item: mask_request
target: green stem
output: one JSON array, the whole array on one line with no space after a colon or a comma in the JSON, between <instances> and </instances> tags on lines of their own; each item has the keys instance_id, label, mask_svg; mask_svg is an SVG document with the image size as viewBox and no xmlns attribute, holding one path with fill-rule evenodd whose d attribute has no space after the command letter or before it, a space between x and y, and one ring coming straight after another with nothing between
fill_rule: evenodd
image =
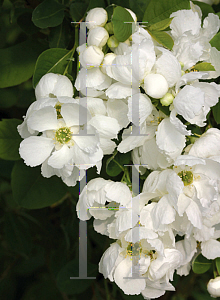
<instances>
[{"instance_id":1,"label":"green stem","mask_svg":"<svg viewBox=\"0 0 220 300\"><path fill-rule=\"evenodd\" d=\"M69 51L72 51L71 56L63 74L63 75L67 74L69 66L69 65L71 62L76 49L78 46L78 33L79 29L78 26L75 26L75 42L73 48ZM77 60L77 75L78 73L78 58Z\"/></svg>"}]
</instances>

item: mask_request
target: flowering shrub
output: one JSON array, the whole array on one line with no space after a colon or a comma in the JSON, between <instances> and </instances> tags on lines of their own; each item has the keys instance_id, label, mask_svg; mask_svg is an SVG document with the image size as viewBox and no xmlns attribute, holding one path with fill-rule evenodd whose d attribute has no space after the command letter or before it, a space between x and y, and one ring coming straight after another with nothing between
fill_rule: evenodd
<instances>
[{"instance_id":1,"label":"flowering shrub","mask_svg":"<svg viewBox=\"0 0 220 300\"><path fill-rule=\"evenodd\" d=\"M45 0L32 11L33 33L45 34L50 48L45 50L45 41L37 42L36 50L33 42L30 61L36 61L35 67L27 69L27 75L16 65L17 78L2 73L10 78L2 80L2 88L15 86L31 78L35 92L22 120L8 119L1 121L0 129L2 133L0 156L3 166L3 160L18 160L13 166L11 180L13 199L10 210L17 209L17 215L11 212L4 219L6 239L3 248L30 259L34 254L33 240L29 252L26 252L24 232L34 236L41 251L45 251L41 244L42 234L29 232L29 221L42 227L42 216L39 210L36 218L29 213L34 209L60 209L58 227L63 233L58 242L47 250L48 263L56 279L58 299L78 299L74 296L92 288L93 295L91 299L119 299L119 295L125 299L152 299L166 297L178 299L168 291L175 291L175 281L194 276L192 272L203 275L207 284L206 299L219 296L220 256L220 107L219 103L220 91L219 79L220 71L219 14L209 4L185 0L166 1L162 0L138 1L137 5L99 1L90 1L86 10L82 2L59 3L52 0ZM93 277L97 268L104 278L105 292L99 291ZM13 53L29 47L30 40L2 50L3 58L7 50ZM87 251L87 220L93 246L89 246L95 254L93 259ZM62 241L66 241L67 254L61 255ZM17 21L21 28L25 17L21 13ZM54 230L50 237L52 246L57 234ZM183 292L176 291L181 299L188 299ZM29 299L31 292L26 291L23 299ZM20 244L17 250L12 250L14 244ZM197 300L203 294L191 295ZM62 209L68 216L67 221L62 213ZM42 267L46 255L42 254ZM78 219L80 235L78 243ZM95 250L99 242L99 252Z\"/></svg>"}]
</instances>

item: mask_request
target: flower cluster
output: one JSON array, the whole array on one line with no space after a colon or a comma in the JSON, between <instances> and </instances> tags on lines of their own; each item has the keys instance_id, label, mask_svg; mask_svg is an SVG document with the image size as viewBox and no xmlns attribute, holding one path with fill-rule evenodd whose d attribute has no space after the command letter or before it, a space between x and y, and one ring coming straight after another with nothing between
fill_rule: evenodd
<instances>
[{"instance_id":1,"label":"flower cluster","mask_svg":"<svg viewBox=\"0 0 220 300\"><path fill-rule=\"evenodd\" d=\"M207 127L207 117L212 107L217 104L220 94L220 86L212 80L220 76L220 52L210 44L210 40L215 36L220 27L219 16L211 13L202 21L202 13L199 7L191 3L191 9L176 11L170 15L170 22L165 28L173 41L173 48L169 49L155 40L145 26L137 22L135 14L127 8L127 12L134 21L133 33L125 42L119 42L114 34L112 22L107 23L108 17L107 12L102 8L95 8L89 11L86 18L87 32L87 42L78 47L80 69L74 85L80 96L73 99L73 86L69 79L63 75L49 74L42 77L35 90L37 100L31 105L23 122L17 129L23 139L19 151L26 164L33 167L41 164L42 175L46 177L57 175L68 185L73 186L79 178L79 169L83 176L88 168L96 166L98 173L101 169L103 155L111 154L116 150L121 153L131 152L132 162L143 176L147 169L151 171L144 182L141 193L137 193L125 180L117 182L100 178L90 180L81 193L76 207L79 220L94 218L94 229L99 233L107 236L114 241L102 256L98 269L105 277L114 282L128 295L142 294L145 299L158 298L168 290L176 290L171 283L175 270L180 276L189 274L193 258L200 253L206 258L213 260L220 256L220 129ZM213 283L209 283L208 290L214 296L219 296L219 288ZM198 127L201 134L197 134Z\"/></svg>"}]
</instances>

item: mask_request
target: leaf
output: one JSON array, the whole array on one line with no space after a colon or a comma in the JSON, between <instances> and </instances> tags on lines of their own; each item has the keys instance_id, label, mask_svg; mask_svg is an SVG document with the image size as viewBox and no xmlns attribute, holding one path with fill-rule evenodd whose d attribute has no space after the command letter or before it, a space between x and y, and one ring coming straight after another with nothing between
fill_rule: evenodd
<instances>
[{"instance_id":1,"label":"leaf","mask_svg":"<svg viewBox=\"0 0 220 300\"><path fill-rule=\"evenodd\" d=\"M49 44L50 48L66 48L68 45L71 37L70 36L70 32L68 24L64 21L59 26L51 28L51 30L49 36Z\"/></svg>"},{"instance_id":2,"label":"leaf","mask_svg":"<svg viewBox=\"0 0 220 300\"><path fill-rule=\"evenodd\" d=\"M192 269L194 273L198 274L202 274L209 270L209 269L212 265L212 260L209 260L203 256L201 255L203 254L200 254L193 260L192 265Z\"/></svg>"},{"instance_id":3,"label":"leaf","mask_svg":"<svg viewBox=\"0 0 220 300\"><path fill-rule=\"evenodd\" d=\"M132 32L132 22L134 22L134 21L130 14L126 9L119 6L117 6L114 10L112 18L112 21L114 33L115 36L119 42L123 42L125 41L131 36Z\"/></svg>"},{"instance_id":4,"label":"leaf","mask_svg":"<svg viewBox=\"0 0 220 300\"><path fill-rule=\"evenodd\" d=\"M60 291L69 294L77 294L81 293L87 289L93 282L94 284L94 279L70 279L70 277L79 277L79 263L78 259L74 259L66 264L59 272L57 276L57 285ZM87 273L87 277L95 277L97 273L97 266L93 264L88 263L87 268L88 269Z\"/></svg>"},{"instance_id":5,"label":"leaf","mask_svg":"<svg viewBox=\"0 0 220 300\"><path fill-rule=\"evenodd\" d=\"M170 24L173 18L167 18L169 19L165 19L150 26L149 27L147 26L150 31L161 31L167 28Z\"/></svg>"},{"instance_id":6,"label":"leaf","mask_svg":"<svg viewBox=\"0 0 220 300\"><path fill-rule=\"evenodd\" d=\"M148 33L159 43L162 44L162 45L170 50L172 50L174 43L174 42L172 38L168 33L161 31L151 31L147 29Z\"/></svg>"},{"instance_id":7,"label":"leaf","mask_svg":"<svg viewBox=\"0 0 220 300\"><path fill-rule=\"evenodd\" d=\"M124 172L124 165L126 165L130 163L131 158L131 154L130 152L126 153L120 153L116 150L113 154L106 162L106 173L110 176L114 176L112 177L119 175L123 170Z\"/></svg>"},{"instance_id":8,"label":"leaf","mask_svg":"<svg viewBox=\"0 0 220 300\"><path fill-rule=\"evenodd\" d=\"M136 14L138 22L139 20L140 22L143 18L145 12L147 8L147 7L151 0L140 0L132 1L134 0L129 0L129 5L131 10Z\"/></svg>"},{"instance_id":9,"label":"leaf","mask_svg":"<svg viewBox=\"0 0 220 300\"><path fill-rule=\"evenodd\" d=\"M217 124L220 124L220 100L215 106L211 108L211 109L213 113L214 118Z\"/></svg>"},{"instance_id":10,"label":"leaf","mask_svg":"<svg viewBox=\"0 0 220 300\"><path fill-rule=\"evenodd\" d=\"M16 87L12 87L10 88L0 89L0 107L3 108L9 108L14 105L15 105L18 100L17 94L15 93L14 89L16 89Z\"/></svg>"},{"instance_id":11,"label":"leaf","mask_svg":"<svg viewBox=\"0 0 220 300\"><path fill-rule=\"evenodd\" d=\"M219 276L220 274L220 257L219 257L215 259L216 266L218 273Z\"/></svg>"},{"instance_id":12,"label":"leaf","mask_svg":"<svg viewBox=\"0 0 220 300\"><path fill-rule=\"evenodd\" d=\"M210 43L212 47L214 47L218 50L220 51L220 32L216 34L209 42Z\"/></svg>"},{"instance_id":13,"label":"leaf","mask_svg":"<svg viewBox=\"0 0 220 300\"><path fill-rule=\"evenodd\" d=\"M40 167L31 168L26 166L22 161L18 161L15 165L12 171L11 179L12 189L13 196L16 202L22 207L30 209L36 209L46 207L51 205L63 198L67 190L65 184L58 177L54 176L50 178L44 178L41 174Z\"/></svg>"},{"instance_id":14,"label":"leaf","mask_svg":"<svg viewBox=\"0 0 220 300\"><path fill-rule=\"evenodd\" d=\"M0 122L0 158L8 160L19 160L20 158L19 151L18 153L19 146L22 140L17 130L17 126L22 123L20 122L22 121L15 119L4 119L4 120Z\"/></svg>"},{"instance_id":15,"label":"leaf","mask_svg":"<svg viewBox=\"0 0 220 300\"><path fill-rule=\"evenodd\" d=\"M31 235L29 229L28 224L21 218L16 215L11 213L7 213L5 217L4 228L5 232L5 236L8 244L12 251L26 256L26 257L30 254L32 247Z\"/></svg>"},{"instance_id":16,"label":"leaf","mask_svg":"<svg viewBox=\"0 0 220 300\"><path fill-rule=\"evenodd\" d=\"M74 2L70 4L70 14L73 21L78 22L82 19L86 12L86 7L87 7L85 3L81 2Z\"/></svg>"},{"instance_id":17,"label":"leaf","mask_svg":"<svg viewBox=\"0 0 220 300\"><path fill-rule=\"evenodd\" d=\"M45 0L37 6L34 10L32 16L32 20L35 25L36 26L40 28L54 27L62 23L64 16L64 12L65 6L53 0Z\"/></svg>"},{"instance_id":18,"label":"leaf","mask_svg":"<svg viewBox=\"0 0 220 300\"><path fill-rule=\"evenodd\" d=\"M144 22L148 22L148 25L151 25L161 21L170 17L170 14L178 10L185 9L190 9L190 4L188 0L152 0L147 7L143 19Z\"/></svg>"},{"instance_id":19,"label":"leaf","mask_svg":"<svg viewBox=\"0 0 220 300\"><path fill-rule=\"evenodd\" d=\"M27 34L33 34L39 31L39 28L34 25L32 21L32 13L30 12L26 12L22 14L17 18L17 23L22 30Z\"/></svg>"},{"instance_id":20,"label":"leaf","mask_svg":"<svg viewBox=\"0 0 220 300\"><path fill-rule=\"evenodd\" d=\"M3 49L0 49L0 88L11 87L22 83L28 80L33 74L36 61L39 55L44 49L39 43L33 40L28 40L11 47Z\"/></svg>"},{"instance_id":21,"label":"leaf","mask_svg":"<svg viewBox=\"0 0 220 300\"><path fill-rule=\"evenodd\" d=\"M211 63L203 62L199 63L198 63L192 67L194 69L198 71L215 71L215 69L212 65Z\"/></svg>"},{"instance_id":22,"label":"leaf","mask_svg":"<svg viewBox=\"0 0 220 300\"><path fill-rule=\"evenodd\" d=\"M63 74L67 65L70 61L68 59L72 57L73 50L67 50L59 48L52 48L54 49L49 49L43 52L39 57L36 63L33 79L33 83L34 89L42 76L48 73L54 73Z\"/></svg>"}]
</instances>

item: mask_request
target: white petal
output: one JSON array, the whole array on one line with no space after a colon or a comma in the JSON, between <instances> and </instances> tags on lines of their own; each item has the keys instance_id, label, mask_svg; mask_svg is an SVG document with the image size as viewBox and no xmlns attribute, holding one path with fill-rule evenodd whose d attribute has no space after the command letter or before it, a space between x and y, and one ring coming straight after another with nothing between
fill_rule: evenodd
<instances>
[{"instance_id":1,"label":"white petal","mask_svg":"<svg viewBox=\"0 0 220 300\"><path fill-rule=\"evenodd\" d=\"M132 262L129 256L123 260L121 262L116 268L115 270L114 277L115 283L122 289L125 294L132 295L140 294L141 291L145 289L146 285L145 279L144 278L136 279L133 278L129 279L125 278L127 277L131 277L132 275L132 270L131 272L132 266Z\"/></svg>"},{"instance_id":2,"label":"white petal","mask_svg":"<svg viewBox=\"0 0 220 300\"><path fill-rule=\"evenodd\" d=\"M57 151L54 151L51 156L48 160L48 164L53 167L56 168L60 169L61 168L70 161L73 157L73 153L71 149L66 145L63 145L61 149Z\"/></svg>"},{"instance_id":3,"label":"white petal","mask_svg":"<svg viewBox=\"0 0 220 300\"><path fill-rule=\"evenodd\" d=\"M156 230L157 229L159 228L161 224L168 224L172 223L175 219L176 212L170 204L166 196L165 196L161 198L157 204L156 204L151 212L151 216Z\"/></svg>"},{"instance_id":4,"label":"white petal","mask_svg":"<svg viewBox=\"0 0 220 300\"><path fill-rule=\"evenodd\" d=\"M192 200L191 201L191 202L186 209L186 213L189 220L192 224L195 227L201 229L202 227L202 215L197 204Z\"/></svg>"},{"instance_id":5,"label":"white petal","mask_svg":"<svg viewBox=\"0 0 220 300\"><path fill-rule=\"evenodd\" d=\"M176 166L183 165L193 166L196 165L205 165L206 163L206 161L205 160L194 156L188 155L180 155L175 161L174 165Z\"/></svg>"},{"instance_id":6,"label":"white petal","mask_svg":"<svg viewBox=\"0 0 220 300\"><path fill-rule=\"evenodd\" d=\"M148 286L140 293L143 295L144 299L153 299L158 298L165 294L165 290L153 289L155 288L149 287Z\"/></svg>"},{"instance_id":7,"label":"white petal","mask_svg":"<svg viewBox=\"0 0 220 300\"><path fill-rule=\"evenodd\" d=\"M78 146L79 148L89 154L93 154L94 152L98 151L99 147L99 139L97 135L98 134L92 133L88 133L92 135L77 135L73 136L74 143L75 142Z\"/></svg>"},{"instance_id":8,"label":"white petal","mask_svg":"<svg viewBox=\"0 0 220 300\"><path fill-rule=\"evenodd\" d=\"M202 255L206 257L208 259L214 259L218 257L219 257L220 249L220 242L216 240L210 239L209 241L203 242L202 241L201 247L202 251Z\"/></svg>"},{"instance_id":9,"label":"white petal","mask_svg":"<svg viewBox=\"0 0 220 300\"><path fill-rule=\"evenodd\" d=\"M114 83L106 90L106 96L107 96L112 99L124 99L132 95L132 91L134 93L138 93L139 91L140 90L136 87L131 87L131 84L129 85L118 82Z\"/></svg>"},{"instance_id":10,"label":"white petal","mask_svg":"<svg viewBox=\"0 0 220 300\"><path fill-rule=\"evenodd\" d=\"M115 268L115 263L121 249L121 247L116 243L114 243L110 245L110 246L104 253L99 263L99 272L102 273L105 278L109 277L111 281L114 281L110 278L112 278L111 274Z\"/></svg>"},{"instance_id":11,"label":"white petal","mask_svg":"<svg viewBox=\"0 0 220 300\"><path fill-rule=\"evenodd\" d=\"M20 145L19 152L20 156L24 159L26 165L33 167L41 164L42 163L49 157L51 152L54 147L54 143L52 139L47 138L39 136L40 137L34 136L30 136L32 137L27 138L22 141Z\"/></svg>"},{"instance_id":12,"label":"white petal","mask_svg":"<svg viewBox=\"0 0 220 300\"><path fill-rule=\"evenodd\" d=\"M70 127L76 125L82 125L86 123L87 123L88 118L87 114L88 112L86 108L75 103L73 104L63 104L61 108L61 114L67 126Z\"/></svg>"},{"instance_id":13,"label":"white petal","mask_svg":"<svg viewBox=\"0 0 220 300\"><path fill-rule=\"evenodd\" d=\"M116 99L117 100L111 99L109 99L107 103L107 110L108 116L115 118L118 122L120 126L120 128L127 127L127 126L129 123L129 121L127 115L128 111L128 107L126 103L122 100Z\"/></svg>"},{"instance_id":14,"label":"white petal","mask_svg":"<svg viewBox=\"0 0 220 300\"><path fill-rule=\"evenodd\" d=\"M84 170L80 170L80 177L79 174L79 169L76 167L74 167L72 172L70 176L66 177L62 176L62 179L64 183L68 186L72 186L71 187L76 185L78 180L79 182L81 178L82 179L85 175L85 171Z\"/></svg>"},{"instance_id":15,"label":"white petal","mask_svg":"<svg viewBox=\"0 0 220 300\"><path fill-rule=\"evenodd\" d=\"M96 128L99 133L101 137L110 138L116 138L118 133L120 129L118 122L116 119L107 116L99 115L95 115L89 122L89 124Z\"/></svg>"},{"instance_id":16,"label":"white petal","mask_svg":"<svg viewBox=\"0 0 220 300\"><path fill-rule=\"evenodd\" d=\"M187 126L182 123L176 116L176 112L175 108L171 111L170 116L170 122L176 129L178 131L183 135L191 135L191 130L187 130Z\"/></svg>"},{"instance_id":17,"label":"white petal","mask_svg":"<svg viewBox=\"0 0 220 300\"><path fill-rule=\"evenodd\" d=\"M199 114L201 110L204 105L204 93L201 89L190 86L185 86L177 95L174 99L173 103L178 114L182 115L186 120L188 120L192 119L197 115Z\"/></svg>"},{"instance_id":18,"label":"white petal","mask_svg":"<svg viewBox=\"0 0 220 300\"><path fill-rule=\"evenodd\" d=\"M218 31L220 26L220 21L218 16L212 13L209 13L207 17L204 19L203 23L203 27L202 34L207 37L208 41L210 41L215 35Z\"/></svg>"},{"instance_id":19,"label":"white petal","mask_svg":"<svg viewBox=\"0 0 220 300\"><path fill-rule=\"evenodd\" d=\"M132 198L132 194L128 186L125 184L121 182L108 182L105 187L104 189L106 193L106 198L108 198L110 203L110 201L114 201L121 204L122 206L126 206L130 202Z\"/></svg>"},{"instance_id":20,"label":"white petal","mask_svg":"<svg viewBox=\"0 0 220 300\"><path fill-rule=\"evenodd\" d=\"M55 108L51 106L47 106L37 111L33 112L29 118L27 120L27 124L31 129L36 130L41 132L47 130L57 129L57 115L56 110Z\"/></svg>"},{"instance_id":21,"label":"white petal","mask_svg":"<svg viewBox=\"0 0 220 300\"><path fill-rule=\"evenodd\" d=\"M144 122L151 113L153 109L153 106L150 99L147 95L140 93L134 95L128 99L128 109L129 107L128 115L128 119L132 122L137 126L138 126ZM136 117L137 120L133 120L133 116L137 116ZM138 108L139 106L139 110L138 112Z\"/></svg>"},{"instance_id":22,"label":"white petal","mask_svg":"<svg viewBox=\"0 0 220 300\"><path fill-rule=\"evenodd\" d=\"M180 79L181 75L181 68L180 64L175 56L169 51L165 49L158 47L159 50L162 51L162 55L158 58L155 65L156 67L157 72L165 77L168 83L169 87L170 87L174 86L176 82ZM169 71L172 69L172 72Z\"/></svg>"}]
</instances>

